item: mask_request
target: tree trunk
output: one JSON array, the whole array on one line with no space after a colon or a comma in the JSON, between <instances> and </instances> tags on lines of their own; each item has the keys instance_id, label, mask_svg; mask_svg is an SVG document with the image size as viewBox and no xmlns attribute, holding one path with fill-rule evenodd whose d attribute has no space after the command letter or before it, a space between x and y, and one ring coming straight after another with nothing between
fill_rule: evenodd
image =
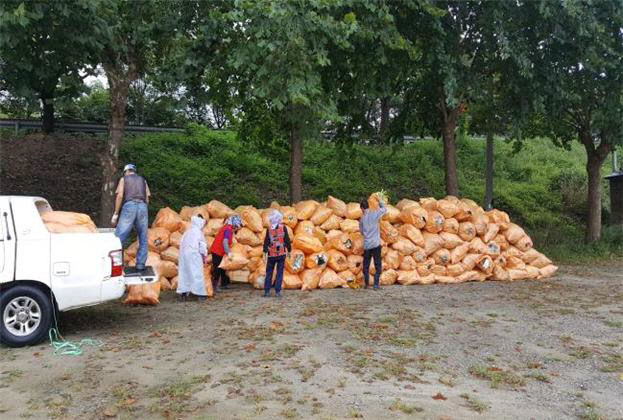
<instances>
[{"instance_id":1,"label":"tree trunk","mask_svg":"<svg viewBox=\"0 0 623 420\"><path fill-rule=\"evenodd\" d=\"M485 210L492 210L493 192L493 176L494 154L494 139L493 134L490 130L487 134L486 143L486 184L484 201L483 206Z\"/></svg>"},{"instance_id":2,"label":"tree trunk","mask_svg":"<svg viewBox=\"0 0 623 420\"><path fill-rule=\"evenodd\" d=\"M390 97L385 97L381 99L381 115L379 131L379 137L383 143L387 138L389 125L390 111Z\"/></svg>"},{"instance_id":3,"label":"tree trunk","mask_svg":"<svg viewBox=\"0 0 623 420\"><path fill-rule=\"evenodd\" d=\"M299 127L293 127L290 132L290 168L289 177L290 199L291 205L302 200L302 177L303 155L303 142Z\"/></svg>"},{"instance_id":4,"label":"tree trunk","mask_svg":"<svg viewBox=\"0 0 623 420\"><path fill-rule=\"evenodd\" d=\"M595 242L600 240L601 230L601 175L600 171L602 162L593 154L588 156L587 164L588 182L588 214L586 235L585 239L587 243Z\"/></svg>"},{"instance_id":5,"label":"tree trunk","mask_svg":"<svg viewBox=\"0 0 623 420\"><path fill-rule=\"evenodd\" d=\"M126 110L130 80L122 78L112 77L107 73L108 78L110 85L110 97L111 117L108 129L108 138L106 150L102 159L103 180L101 194L100 221L100 226L109 226L114 209L116 182L116 178L119 156L119 151L122 141L124 135Z\"/></svg>"},{"instance_id":6,"label":"tree trunk","mask_svg":"<svg viewBox=\"0 0 623 420\"><path fill-rule=\"evenodd\" d=\"M458 197L459 193L456 163L456 142L455 133L459 111L458 107L447 110L449 112L444 112L444 125L442 133L444 154L445 175L446 194Z\"/></svg>"},{"instance_id":7,"label":"tree trunk","mask_svg":"<svg viewBox=\"0 0 623 420\"><path fill-rule=\"evenodd\" d=\"M588 210L586 232L585 239L586 243L590 243L599 241L601 237L601 214L602 210L601 203L601 167L604 161L610 152L611 148L610 144L602 139L599 146L595 148L592 138L588 133L580 134L580 141L584 144L587 154L587 162L586 166L588 177L588 191L587 198Z\"/></svg>"},{"instance_id":8,"label":"tree trunk","mask_svg":"<svg viewBox=\"0 0 623 420\"><path fill-rule=\"evenodd\" d=\"M54 106L52 98L41 98L42 103L43 107L42 114L42 130L45 134L49 134L54 132L54 127L55 123L54 118Z\"/></svg>"}]
</instances>

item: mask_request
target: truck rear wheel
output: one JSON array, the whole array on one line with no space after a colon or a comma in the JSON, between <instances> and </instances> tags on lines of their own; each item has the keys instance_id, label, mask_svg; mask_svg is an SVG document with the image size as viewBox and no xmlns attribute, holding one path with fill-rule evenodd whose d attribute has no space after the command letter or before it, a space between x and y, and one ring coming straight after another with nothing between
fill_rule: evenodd
<instances>
[{"instance_id":1,"label":"truck rear wheel","mask_svg":"<svg viewBox=\"0 0 623 420\"><path fill-rule=\"evenodd\" d=\"M54 308L49 297L38 288L26 285L20 285L8 289L0 293L0 342L12 347L20 347L37 344L45 339L52 324Z\"/></svg>"}]
</instances>

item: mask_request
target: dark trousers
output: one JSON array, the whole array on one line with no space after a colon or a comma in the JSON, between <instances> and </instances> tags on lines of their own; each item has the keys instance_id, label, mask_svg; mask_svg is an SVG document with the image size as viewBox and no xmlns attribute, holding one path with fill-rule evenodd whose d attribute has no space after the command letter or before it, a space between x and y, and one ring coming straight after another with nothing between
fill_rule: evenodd
<instances>
[{"instance_id":1,"label":"dark trousers","mask_svg":"<svg viewBox=\"0 0 623 420\"><path fill-rule=\"evenodd\" d=\"M283 277L286 255L276 257L268 257L265 280L264 288L265 294L269 293L272 285L273 271L276 264L277 270L275 290L278 295L281 292Z\"/></svg>"},{"instance_id":2,"label":"dark trousers","mask_svg":"<svg viewBox=\"0 0 623 420\"><path fill-rule=\"evenodd\" d=\"M381 246L377 247L369 250L364 250L363 263L363 270L364 282L367 287L369 284L369 268L371 259L374 259L375 274L374 277L374 287L379 287L380 277L382 270Z\"/></svg>"},{"instance_id":3,"label":"dark trousers","mask_svg":"<svg viewBox=\"0 0 623 420\"><path fill-rule=\"evenodd\" d=\"M219 278L221 287L229 285L229 279L224 269L218 268L223 258L223 257L216 254L212 253L212 284L215 291L219 283Z\"/></svg>"}]
</instances>

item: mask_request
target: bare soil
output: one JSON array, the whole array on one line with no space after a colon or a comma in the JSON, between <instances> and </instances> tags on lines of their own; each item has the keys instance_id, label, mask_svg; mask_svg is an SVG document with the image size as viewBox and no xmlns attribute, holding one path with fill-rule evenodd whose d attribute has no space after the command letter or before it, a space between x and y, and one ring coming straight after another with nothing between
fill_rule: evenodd
<instances>
[{"instance_id":1,"label":"bare soil","mask_svg":"<svg viewBox=\"0 0 623 420\"><path fill-rule=\"evenodd\" d=\"M598 268L564 267L556 278L545 282L479 283L384 288L380 292L347 289L306 292L286 290L282 299L265 299L245 285L218 294L206 303L176 301L174 293L164 294L158 307L130 307L117 302L61 314L60 328L68 340L95 338L105 342L101 348L86 347L82 357L54 356L49 344L23 349L0 348L0 417L7 418L301 418L347 418L506 419L623 418L623 263Z\"/></svg>"},{"instance_id":2,"label":"bare soil","mask_svg":"<svg viewBox=\"0 0 623 420\"><path fill-rule=\"evenodd\" d=\"M102 174L100 157L104 150L105 142L99 138L82 134L78 136L67 134L55 134L47 136L37 133L18 138L4 135L0 140L0 195L29 195L46 197L54 209L61 210L75 211L88 214L96 221L98 220Z\"/></svg>"}]
</instances>

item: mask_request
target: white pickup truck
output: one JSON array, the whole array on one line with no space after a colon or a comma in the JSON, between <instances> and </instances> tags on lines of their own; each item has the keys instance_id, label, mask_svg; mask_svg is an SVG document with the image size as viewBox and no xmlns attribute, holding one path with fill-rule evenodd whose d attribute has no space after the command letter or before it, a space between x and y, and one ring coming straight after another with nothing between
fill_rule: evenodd
<instances>
[{"instance_id":1,"label":"white pickup truck","mask_svg":"<svg viewBox=\"0 0 623 420\"><path fill-rule=\"evenodd\" d=\"M11 196L0 196L0 342L12 347L19 347L38 343L47 337L50 328L54 326L56 311L65 311L117 299L123 296L126 285L147 283L157 281L151 269L140 275L124 275L122 244L111 229L99 229L97 233L49 233L41 218L41 214L52 210L48 202L41 197Z\"/></svg>"}]
</instances>

